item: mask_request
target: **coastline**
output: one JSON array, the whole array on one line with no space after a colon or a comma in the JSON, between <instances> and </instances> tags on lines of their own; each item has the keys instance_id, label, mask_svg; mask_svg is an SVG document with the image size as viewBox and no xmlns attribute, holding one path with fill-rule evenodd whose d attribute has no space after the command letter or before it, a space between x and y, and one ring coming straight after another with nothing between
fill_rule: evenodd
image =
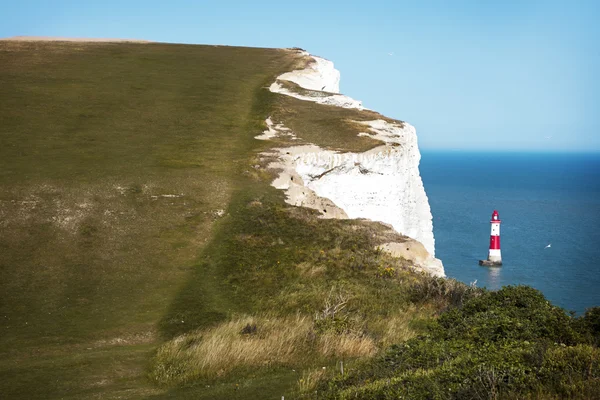
<instances>
[{"instance_id":1,"label":"coastline","mask_svg":"<svg viewBox=\"0 0 600 400\"><path fill-rule=\"evenodd\" d=\"M446 274L467 284L476 280L478 286L496 290L507 285L529 285L542 291L553 303L581 314L588 307L600 304L600 295L596 289L600 282L600 267L596 261L600 256L596 243L600 238L596 228L600 221L600 153L532 153L496 152L497 158L489 158L490 153L422 151L421 174L427 188L434 219L437 253L444 261ZM486 256L489 243L489 212L496 208L503 214L502 239L503 264L501 268L483 268L478 265L478 260ZM500 172L491 181L488 172L493 162ZM552 248L544 248L551 243Z\"/></svg>"},{"instance_id":2,"label":"coastline","mask_svg":"<svg viewBox=\"0 0 600 400\"><path fill-rule=\"evenodd\" d=\"M435 244L430 207L419 172L420 153L418 148L416 130L410 124L403 122L395 123L381 119L350 122L364 126L358 134L379 141L381 145L361 153L327 150L314 145L297 146L275 149L269 155L278 158L268 166L281 171L273 186L286 191L287 201L291 205L308 207L318 210L324 218L364 218L390 225L399 233L408 237L411 244L399 246L389 243L381 247L396 257L401 257L412 261L417 268L438 276L445 276L442 262L435 257ZM270 87L271 91L303 100L345 108L364 109L361 102L339 94L314 89L318 87L336 91L339 86L339 73L330 61L314 56L307 68L282 74ZM291 136L295 140L299 134L285 127L285 121L274 121L269 116L265 122L267 129L256 139L269 140L281 135ZM297 95L284 88L282 81L289 81L312 92ZM299 56L308 57L308 53L300 51Z\"/></svg>"}]
</instances>

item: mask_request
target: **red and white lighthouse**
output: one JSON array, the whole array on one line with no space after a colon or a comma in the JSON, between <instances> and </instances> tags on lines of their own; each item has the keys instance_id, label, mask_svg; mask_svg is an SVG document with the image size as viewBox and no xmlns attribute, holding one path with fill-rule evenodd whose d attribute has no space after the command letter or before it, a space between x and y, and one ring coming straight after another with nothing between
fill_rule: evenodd
<instances>
[{"instance_id":1,"label":"red and white lighthouse","mask_svg":"<svg viewBox=\"0 0 600 400\"><path fill-rule=\"evenodd\" d=\"M494 210L490 222L491 226L490 243L489 249L488 256L487 260L480 260L479 264L489 266L498 266L502 265L501 253L500 244L500 227L501 221L498 214L497 210Z\"/></svg>"}]
</instances>

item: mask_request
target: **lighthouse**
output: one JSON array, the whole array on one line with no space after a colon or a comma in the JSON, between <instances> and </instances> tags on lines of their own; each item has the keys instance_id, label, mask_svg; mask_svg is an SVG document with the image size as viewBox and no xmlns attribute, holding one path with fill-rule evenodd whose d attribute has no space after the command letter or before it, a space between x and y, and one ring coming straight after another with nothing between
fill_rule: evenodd
<instances>
[{"instance_id":1,"label":"lighthouse","mask_svg":"<svg viewBox=\"0 0 600 400\"><path fill-rule=\"evenodd\" d=\"M501 221L497 210L494 210L490 222L491 226L490 243L489 249L488 256L487 260L480 260L478 265L487 266L501 266L502 264L500 244L500 227Z\"/></svg>"}]
</instances>

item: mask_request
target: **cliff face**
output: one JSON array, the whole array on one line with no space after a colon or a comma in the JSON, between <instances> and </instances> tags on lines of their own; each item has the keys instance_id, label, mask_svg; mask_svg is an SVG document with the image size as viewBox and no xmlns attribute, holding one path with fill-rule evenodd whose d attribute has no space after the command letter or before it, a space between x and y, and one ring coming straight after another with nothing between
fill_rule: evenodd
<instances>
[{"instance_id":1,"label":"cliff face","mask_svg":"<svg viewBox=\"0 0 600 400\"><path fill-rule=\"evenodd\" d=\"M283 94L303 100L312 101L317 103L337 106L347 108L351 108L364 109L361 102L339 93L340 72L334 68L333 62L319 57L312 57L313 61L306 69L293 71L280 75L270 88L271 91ZM315 93L301 94L285 88L279 81L285 81L292 82L307 90L316 92ZM304 56L310 56L305 52L300 53Z\"/></svg>"},{"instance_id":2,"label":"cliff face","mask_svg":"<svg viewBox=\"0 0 600 400\"><path fill-rule=\"evenodd\" d=\"M406 123L391 123L384 120L356 122L364 125L366 131L359 134L381 141L382 145L362 153L340 152L322 149L317 146L297 146L279 150L279 161L273 166L283 170L273 184L276 188L286 190L287 200L290 204L309 207L319 210L325 218L364 218L389 224L398 232L420 243L408 243L401 246L391 244L383 247L394 254L412 260L422 268L435 275L444 276L443 267L440 261L434 258L435 248L431 211L418 168L420 159L415 128ZM332 62L313 56L315 62L306 69L285 73L270 87L271 91L314 102L348 108L363 108L361 103L339 93L339 73L333 66ZM282 124L274 125L269 118L267 122L268 130L258 138L264 139L281 134L291 134ZM281 81L292 81L303 88L317 92L299 94L286 89ZM329 93L322 93L321 88L329 89Z\"/></svg>"},{"instance_id":3,"label":"cliff face","mask_svg":"<svg viewBox=\"0 0 600 400\"><path fill-rule=\"evenodd\" d=\"M333 62L319 57L313 57L313 63L303 70L298 70L282 74L276 80L291 81L308 90L322 91L334 93L339 93L340 72L334 68ZM308 56L308 52L301 52L301 55Z\"/></svg>"}]
</instances>

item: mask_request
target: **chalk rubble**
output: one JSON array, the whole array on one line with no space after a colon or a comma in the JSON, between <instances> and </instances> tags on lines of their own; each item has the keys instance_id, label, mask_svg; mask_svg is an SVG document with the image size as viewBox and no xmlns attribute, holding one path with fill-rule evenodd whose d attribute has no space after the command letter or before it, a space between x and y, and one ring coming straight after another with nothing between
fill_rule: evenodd
<instances>
[{"instance_id":1,"label":"chalk rubble","mask_svg":"<svg viewBox=\"0 0 600 400\"><path fill-rule=\"evenodd\" d=\"M324 218L364 218L389 224L398 232L413 239L401 244L389 243L382 246L384 250L414 262L416 266L436 276L445 276L442 262L435 258L435 247L431 211L418 168L420 159L415 128L406 123L393 123L380 119L360 122L365 125L365 131L359 134L381 141L382 145L363 153L341 152L322 149L314 145L296 146L278 150L278 160L269 167L281 169L279 177L273 182L273 186L286 191L287 202L292 205L309 207L320 211ZM304 70L288 72L280 76L277 80L290 80L307 89L316 90L324 89L339 91L339 71L335 70L332 62L314 56L315 62ZM268 131L261 138L277 136L277 129L273 128L274 124L269 117L267 121ZM345 107L361 103L349 98L334 105ZM274 83L271 87L272 91L297 97L287 91L279 91ZM322 97L303 96L308 100L322 103Z\"/></svg>"}]
</instances>

